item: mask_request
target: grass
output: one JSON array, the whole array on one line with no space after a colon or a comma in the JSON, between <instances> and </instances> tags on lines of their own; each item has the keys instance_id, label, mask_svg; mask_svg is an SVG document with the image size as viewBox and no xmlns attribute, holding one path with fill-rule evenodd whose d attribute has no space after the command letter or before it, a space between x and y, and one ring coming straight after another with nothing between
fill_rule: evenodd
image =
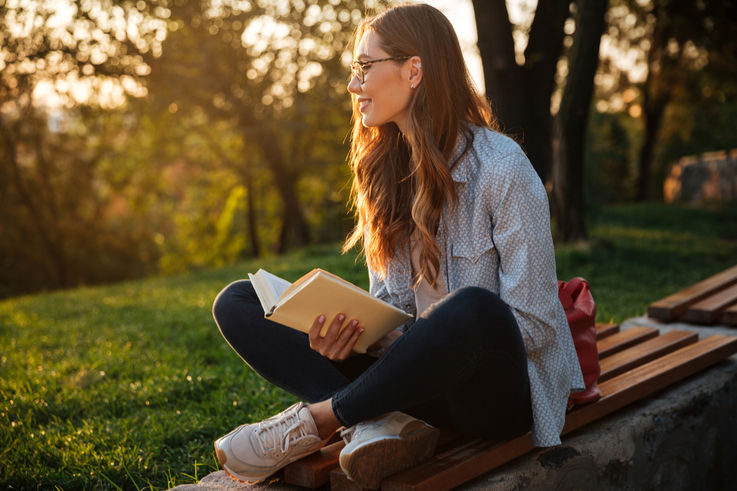
<instances>
[{"instance_id":1,"label":"grass","mask_svg":"<svg viewBox=\"0 0 737 491\"><path fill-rule=\"evenodd\" d=\"M225 284L261 267L292 280L313 267L321 266L367 288L365 268L351 257L338 255L336 246L319 246L285 256L246 262L224 269L199 271L183 276L161 278L15 298L0 302L0 460L0 485L10 489L163 489L196 480L217 469L211 441L240 423L266 418L295 400L292 396L260 379L232 352L215 327L210 314L211 300ZM620 322L629 317L643 314L649 303L737 263L737 207L710 210L651 204L601 208L590 217L590 243L557 248L559 278L581 275L590 280L598 309L598 320Z\"/></svg>"}]
</instances>

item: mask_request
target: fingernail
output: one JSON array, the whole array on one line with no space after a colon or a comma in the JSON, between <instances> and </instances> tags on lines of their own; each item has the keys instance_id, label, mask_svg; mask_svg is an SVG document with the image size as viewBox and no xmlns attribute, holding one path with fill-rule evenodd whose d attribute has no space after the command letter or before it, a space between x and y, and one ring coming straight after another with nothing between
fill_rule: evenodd
<instances>
[{"instance_id":1,"label":"fingernail","mask_svg":"<svg viewBox=\"0 0 737 491\"><path fill-rule=\"evenodd\" d=\"M356 327L358 323L358 321L354 320L352 322L351 320L351 325L352 327Z\"/></svg>"},{"instance_id":2,"label":"fingernail","mask_svg":"<svg viewBox=\"0 0 737 491\"><path fill-rule=\"evenodd\" d=\"M345 319L345 315L340 313L338 317L339 321L343 321Z\"/></svg>"},{"instance_id":3,"label":"fingernail","mask_svg":"<svg viewBox=\"0 0 737 491\"><path fill-rule=\"evenodd\" d=\"M320 315L318 319L318 321L320 324L324 323L325 319L325 316L324 315Z\"/></svg>"},{"instance_id":4,"label":"fingernail","mask_svg":"<svg viewBox=\"0 0 737 491\"><path fill-rule=\"evenodd\" d=\"M359 329L359 333L363 333L364 332L364 328L362 327L360 328Z\"/></svg>"}]
</instances>

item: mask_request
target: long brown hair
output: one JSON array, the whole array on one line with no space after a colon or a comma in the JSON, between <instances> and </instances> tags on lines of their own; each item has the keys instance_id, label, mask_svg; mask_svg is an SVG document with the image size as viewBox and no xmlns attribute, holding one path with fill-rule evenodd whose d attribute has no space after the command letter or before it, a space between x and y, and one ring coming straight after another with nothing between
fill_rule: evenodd
<instances>
[{"instance_id":1,"label":"long brown hair","mask_svg":"<svg viewBox=\"0 0 737 491\"><path fill-rule=\"evenodd\" d=\"M435 8L420 3L394 7L367 19L358 27L354 35L354 54L364 33L372 30L378 37L382 48L390 57L420 56L424 77L409 101L409 130L403 135L394 123L368 128L362 125L356 97L353 97L353 124L349 162L353 172L352 203L358 223L343 246L345 252L362 240L368 265L383 277L388 263L416 231L418 239L412 246L419 247L420 270L416 280L424 277L434 286L440 267L440 249L435 238L441 213L446 202L454 203L456 198L454 183L451 176L453 151L460 136L465 133L466 141L465 153L470 146L472 135L464 129L464 122L493 127L491 111L485 100L476 93L467 71L457 37L448 19Z\"/></svg>"}]
</instances>

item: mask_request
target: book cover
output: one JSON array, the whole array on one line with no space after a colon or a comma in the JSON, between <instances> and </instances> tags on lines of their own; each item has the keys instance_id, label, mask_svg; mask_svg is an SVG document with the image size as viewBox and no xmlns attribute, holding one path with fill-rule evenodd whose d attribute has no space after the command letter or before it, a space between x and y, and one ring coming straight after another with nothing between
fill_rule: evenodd
<instances>
[{"instance_id":1,"label":"book cover","mask_svg":"<svg viewBox=\"0 0 737 491\"><path fill-rule=\"evenodd\" d=\"M286 288L287 281L263 270L249 276L262 304L267 318L307 334L318 315L326 315L326 320L321 335L325 334L335 315L342 312L346 315L345 327L351 319L358 319L361 326L365 329L353 348L356 353L365 353L368 347L392 330L410 320L412 316L390 304L379 299L363 289L339 277L321 269L314 269Z\"/></svg>"}]
</instances>

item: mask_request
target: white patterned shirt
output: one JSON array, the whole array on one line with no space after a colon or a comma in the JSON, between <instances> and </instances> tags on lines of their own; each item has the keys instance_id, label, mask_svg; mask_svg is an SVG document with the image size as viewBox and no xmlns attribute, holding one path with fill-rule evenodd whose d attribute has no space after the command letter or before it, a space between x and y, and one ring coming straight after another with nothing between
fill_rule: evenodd
<instances>
[{"instance_id":1,"label":"white patterned shirt","mask_svg":"<svg viewBox=\"0 0 737 491\"><path fill-rule=\"evenodd\" d=\"M527 354L533 418L532 439L536 446L552 446L560 443L560 434L564 426L567 401L570 392L584 389L583 378L564 311L558 297L554 250L551 234L548 200L543 184L521 148L510 138L486 128L472 126L473 144L451 171L458 198L455 206L445 205L439 224L437 238L444 260L441 266L448 293L465 286L483 287L499 295L510 307L520 328ZM413 315L416 311L409 254L407 250L395 256L387 266L386 276L382 279L369 267L370 292ZM456 147L454 160L465 149L465 138L461 137Z\"/></svg>"}]
</instances>

